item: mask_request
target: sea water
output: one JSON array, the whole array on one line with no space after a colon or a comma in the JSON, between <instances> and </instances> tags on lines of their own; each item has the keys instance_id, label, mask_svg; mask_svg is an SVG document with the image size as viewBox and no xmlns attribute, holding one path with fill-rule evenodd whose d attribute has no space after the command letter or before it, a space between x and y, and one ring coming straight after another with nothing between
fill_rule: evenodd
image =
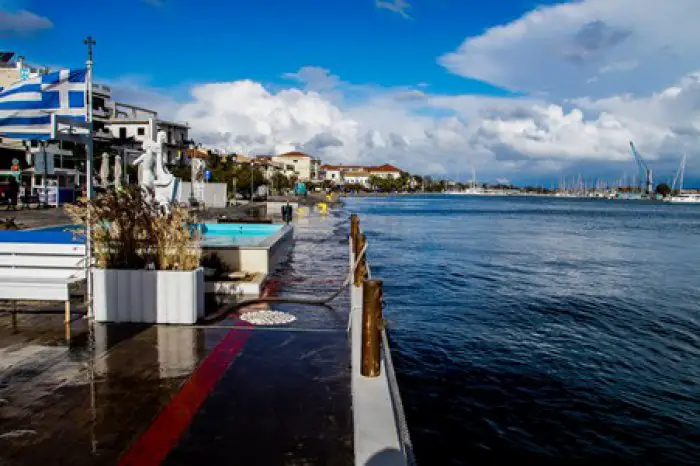
<instances>
[{"instance_id":1,"label":"sea water","mask_svg":"<svg viewBox=\"0 0 700 466\"><path fill-rule=\"evenodd\" d=\"M357 212L369 242L368 255L374 277L384 280L384 296L399 384L419 464L698 464L700 460L700 207L636 201L508 197L432 196L346 199L347 212Z\"/></svg>"}]
</instances>

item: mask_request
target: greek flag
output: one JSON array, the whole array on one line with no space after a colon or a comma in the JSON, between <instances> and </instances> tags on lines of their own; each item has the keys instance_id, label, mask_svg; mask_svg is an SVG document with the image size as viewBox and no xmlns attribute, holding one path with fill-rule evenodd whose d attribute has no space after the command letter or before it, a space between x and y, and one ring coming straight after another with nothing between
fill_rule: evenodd
<instances>
[{"instance_id":1,"label":"greek flag","mask_svg":"<svg viewBox=\"0 0 700 466\"><path fill-rule=\"evenodd\" d=\"M51 138L51 114L75 118L80 121L85 121L86 115L86 69L78 70L60 70L19 82L0 91L0 137L30 140L46 140Z\"/></svg>"}]
</instances>

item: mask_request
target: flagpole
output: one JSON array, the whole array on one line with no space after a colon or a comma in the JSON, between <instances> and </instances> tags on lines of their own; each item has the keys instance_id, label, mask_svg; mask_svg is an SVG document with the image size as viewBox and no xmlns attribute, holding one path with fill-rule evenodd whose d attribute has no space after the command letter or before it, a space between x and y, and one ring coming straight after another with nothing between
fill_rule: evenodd
<instances>
[{"instance_id":1,"label":"flagpole","mask_svg":"<svg viewBox=\"0 0 700 466\"><path fill-rule=\"evenodd\" d=\"M93 153L93 47L97 42L89 35L83 42L87 47L86 76L86 104L87 108L86 117L89 132L86 143L86 185L88 202L93 199L93 182L92 175ZM92 298L92 247L91 236L92 232L91 221L88 213L86 238L87 286L87 315L89 319L94 317Z\"/></svg>"}]
</instances>

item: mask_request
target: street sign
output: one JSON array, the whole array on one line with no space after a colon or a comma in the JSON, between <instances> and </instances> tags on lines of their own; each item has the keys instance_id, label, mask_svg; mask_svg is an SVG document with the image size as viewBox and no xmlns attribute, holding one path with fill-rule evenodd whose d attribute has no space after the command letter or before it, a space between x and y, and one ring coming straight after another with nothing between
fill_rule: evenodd
<instances>
[{"instance_id":1,"label":"street sign","mask_svg":"<svg viewBox=\"0 0 700 466\"><path fill-rule=\"evenodd\" d=\"M92 124L84 121L80 121L64 116L52 114L51 117L51 139L75 142L80 143L87 143L90 135Z\"/></svg>"},{"instance_id":2,"label":"street sign","mask_svg":"<svg viewBox=\"0 0 700 466\"><path fill-rule=\"evenodd\" d=\"M46 174L51 175L55 174L54 154L44 151L39 151L35 153L35 165L34 163L35 174L40 175L38 174L44 175Z\"/></svg>"}]
</instances>

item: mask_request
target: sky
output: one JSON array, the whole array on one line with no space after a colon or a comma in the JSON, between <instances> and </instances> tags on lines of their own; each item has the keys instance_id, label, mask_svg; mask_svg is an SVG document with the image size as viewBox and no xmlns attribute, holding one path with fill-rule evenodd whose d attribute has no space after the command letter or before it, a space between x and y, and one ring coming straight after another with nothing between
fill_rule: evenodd
<instances>
[{"instance_id":1,"label":"sky","mask_svg":"<svg viewBox=\"0 0 700 466\"><path fill-rule=\"evenodd\" d=\"M161 117L190 123L192 138L210 147L242 153L278 153L299 148L329 163L370 164L389 162L411 172L463 180L470 179L473 167L481 181L509 180L514 183L556 185L563 176L610 180L639 175L628 145L632 139L661 182L672 179L684 152L688 154L686 182L700 184L700 49L694 32L700 19L700 0L581 0L568 2L517 0L261 0L254 1L124 0L117 2L26 0L0 0L0 49L18 52L35 65L81 67L86 57L82 40L89 34L95 38L95 79L111 85L118 100L156 109Z\"/></svg>"}]
</instances>

